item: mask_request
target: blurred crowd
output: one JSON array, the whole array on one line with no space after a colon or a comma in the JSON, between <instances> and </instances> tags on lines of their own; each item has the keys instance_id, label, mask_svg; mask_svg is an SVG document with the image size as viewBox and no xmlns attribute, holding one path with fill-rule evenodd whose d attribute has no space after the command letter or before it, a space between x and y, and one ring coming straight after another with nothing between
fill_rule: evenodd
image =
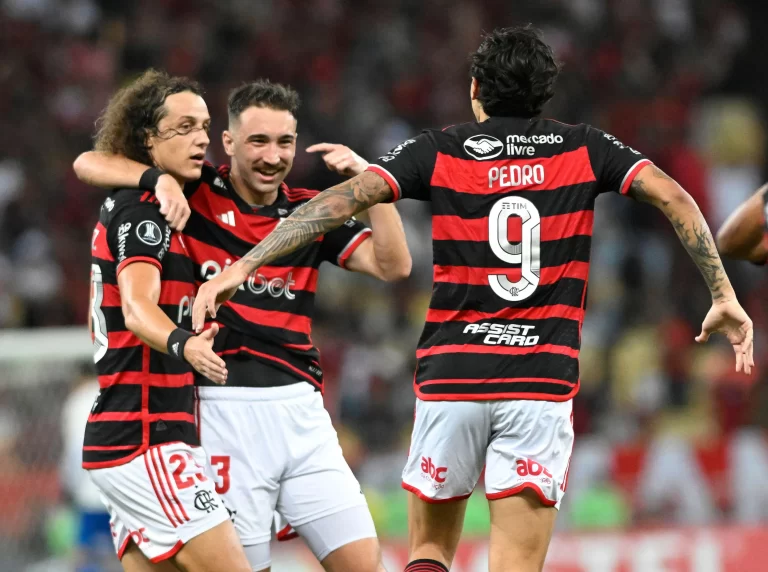
<instances>
[{"instance_id":1,"label":"blurred crowd","mask_svg":"<svg viewBox=\"0 0 768 572\"><path fill-rule=\"evenodd\" d=\"M571 123L593 123L649 156L696 199L715 232L729 213L763 181L768 90L755 70L765 60L756 23L762 3L727 0L355 0L0 0L0 328L82 324L86 323L90 234L104 193L81 184L70 169L75 156L91 147L94 122L112 92L150 65L201 81L213 119L210 161L226 161L217 136L225 126L227 90L260 76L292 85L302 94L297 156L289 185L322 189L338 181L304 148L319 140L343 143L372 159L420 130L471 120L467 55L477 47L483 30L531 21L541 28L564 66L555 97L543 115ZM613 195L598 200L587 319L583 332L582 392L575 402L576 438L642 446L660 435L694 444L719 442L745 427L768 427L768 362L765 341L768 328L765 270L740 263L727 266L740 298L756 323L758 374L750 378L734 374L732 350L720 340L698 348L693 339L709 306L708 291L665 219L651 208ZM327 267L321 276L313 338L321 350L328 387L326 403L336 421L349 460L366 486L397 487L412 417L414 352L432 286L429 205L406 201L399 204L415 265L409 280L390 286ZM0 393L0 406L13 409L8 397ZM13 424L36 418L15 414ZM594 479L609 477L616 463Z\"/></svg>"}]
</instances>

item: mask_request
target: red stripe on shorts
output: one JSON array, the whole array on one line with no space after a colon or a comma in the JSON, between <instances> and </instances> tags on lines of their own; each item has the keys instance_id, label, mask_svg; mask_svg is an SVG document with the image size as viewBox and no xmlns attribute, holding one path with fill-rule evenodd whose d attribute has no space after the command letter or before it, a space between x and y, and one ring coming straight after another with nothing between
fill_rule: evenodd
<instances>
[{"instance_id":1,"label":"red stripe on shorts","mask_svg":"<svg viewBox=\"0 0 768 572\"><path fill-rule=\"evenodd\" d=\"M170 523L176 528L178 525L174 521L166 507L160 494L158 490L158 487L155 482L155 478L150 468L149 463L147 456L151 454L148 450L143 456L149 478L156 496L160 504Z\"/></svg>"}]
</instances>

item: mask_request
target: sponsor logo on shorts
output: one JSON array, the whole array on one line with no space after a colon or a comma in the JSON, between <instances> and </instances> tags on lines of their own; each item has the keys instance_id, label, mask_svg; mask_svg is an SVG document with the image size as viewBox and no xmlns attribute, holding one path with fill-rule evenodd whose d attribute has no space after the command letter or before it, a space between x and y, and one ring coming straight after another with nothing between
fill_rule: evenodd
<instances>
[{"instance_id":1,"label":"sponsor logo on shorts","mask_svg":"<svg viewBox=\"0 0 768 572\"><path fill-rule=\"evenodd\" d=\"M194 505L196 509L209 513L214 510L218 509L218 505L214 501L214 497L209 491L205 490L201 490L196 493L194 501Z\"/></svg>"},{"instance_id":2,"label":"sponsor logo on shorts","mask_svg":"<svg viewBox=\"0 0 768 572\"><path fill-rule=\"evenodd\" d=\"M552 478L552 474L547 469L547 468L535 461L528 459L519 459L515 462L517 466L516 470L517 474L522 477L531 476L537 477L543 474L545 477Z\"/></svg>"},{"instance_id":3,"label":"sponsor logo on shorts","mask_svg":"<svg viewBox=\"0 0 768 572\"><path fill-rule=\"evenodd\" d=\"M539 463L530 459L518 459L516 462L516 471L518 475L517 482L522 483L526 482L531 483L537 482L542 485L549 486L555 482L551 472L545 467Z\"/></svg>"},{"instance_id":4,"label":"sponsor logo on shorts","mask_svg":"<svg viewBox=\"0 0 768 572\"><path fill-rule=\"evenodd\" d=\"M448 467L440 467L436 465L430 457L422 457L421 469L422 471L422 477L426 480L431 481L434 489L441 489L445 487L444 483L447 477L445 476L448 470Z\"/></svg>"},{"instance_id":5,"label":"sponsor logo on shorts","mask_svg":"<svg viewBox=\"0 0 768 572\"><path fill-rule=\"evenodd\" d=\"M146 528L142 527L136 531L130 531L129 533L130 537L136 545L137 547L150 542L150 540L146 533Z\"/></svg>"}]
</instances>

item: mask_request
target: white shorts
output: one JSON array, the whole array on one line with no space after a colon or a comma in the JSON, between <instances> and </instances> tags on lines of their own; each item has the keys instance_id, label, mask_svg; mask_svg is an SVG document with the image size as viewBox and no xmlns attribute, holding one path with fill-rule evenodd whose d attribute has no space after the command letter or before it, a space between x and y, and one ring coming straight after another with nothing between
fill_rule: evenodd
<instances>
[{"instance_id":1,"label":"white shorts","mask_svg":"<svg viewBox=\"0 0 768 572\"><path fill-rule=\"evenodd\" d=\"M559 402L524 400L492 401L417 401L409 458L403 473L403 487L428 502L438 503L470 497L485 466L485 485L487 498L493 500L515 495L527 488L535 492L543 504L558 508L566 489L568 469L574 441L571 401Z\"/></svg>"},{"instance_id":2,"label":"white shorts","mask_svg":"<svg viewBox=\"0 0 768 572\"><path fill-rule=\"evenodd\" d=\"M90 477L101 493L101 497L110 515L110 525L118 559L122 557L131 539L152 562L159 562L175 555L186 542L229 519L227 511L214 489L214 482L206 466L206 455L202 448L180 443L171 443L152 447L145 453L125 464L108 468L89 470Z\"/></svg>"},{"instance_id":3,"label":"white shorts","mask_svg":"<svg viewBox=\"0 0 768 572\"><path fill-rule=\"evenodd\" d=\"M285 521L278 525L278 532L287 522L301 533L302 525L351 508L362 506L367 510L367 504L358 482L345 461L329 415L323 405L322 395L306 383L270 388L199 387L199 423L201 440L208 454L216 482L216 486L231 514L242 543L245 547L270 542L275 509ZM371 536L376 536L371 520Z\"/></svg>"}]
</instances>

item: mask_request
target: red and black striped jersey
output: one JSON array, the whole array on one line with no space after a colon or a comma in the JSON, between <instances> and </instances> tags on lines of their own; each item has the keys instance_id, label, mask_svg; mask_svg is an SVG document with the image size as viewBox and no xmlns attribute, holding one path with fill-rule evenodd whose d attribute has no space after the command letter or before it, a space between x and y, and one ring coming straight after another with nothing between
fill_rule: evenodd
<instances>
[{"instance_id":1,"label":"red and black striped jersey","mask_svg":"<svg viewBox=\"0 0 768 572\"><path fill-rule=\"evenodd\" d=\"M158 305L167 316L180 327L191 330L191 308L196 290L193 266L179 234L173 233L160 214L153 195L132 190L117 190L104 201L92 239L91 293L91 326L95 353L94 358L101 390L89 416L84 438L83 465L87 470L124 464L142 453L151 445L180 441L195 446L199 445L194 416L194 378L189 365L152 349L125 327L117 276L126 266L135 262L145 262L155 266L161 271L161 291Z\"/></svg>"},{"instance_id":2,"label":"red and black striped jersey","mask_svg":"<svg viewBox=\"0 0 768 572\"><path fill-rule=\"evenodd\" d=\"M353 252L370 235L371 230L357 220L349 220L339 228L317 239L313 243L256 270L233 297L218 310L216 319L222 328L215 341L215 349L221 356L249 360L255 360L270 369L253 367L264 377L277 370L280 375L311 383L315 388L322 389L322 370L319 363L319 354L310 337L319 266L325 260L343 268ZM214 167L206 163L199 181L187 184L185 190L192 212L183 233L199 281L210 280L247 253L297 208L315 196L319 191L303 189L293 189L284 184L280 187L274 204L253 208L237 194L229 179L229 166ZM231 376L226 386L252 386L261 387L273 385L269 379L253 379ZM197 382L202 385L212 384L201 377Z\"/></svg>"},{"instance_id":3,"label":"red and black striped jersey","mask_svg":"<svg viewBox=\"0 0 768 572\"><path fill-rule=\"evenodd\" d=\"M595 200L601 192L626 193L637 172L651 161L606 133L586 125L569 126L552 120L493 117L486 121L453 126L442 131L426 131L396 147L368 168L388 181L397 198L431 201L434 269L432 298L417 352L418 363L414 383L417 396L424 400L538 399L560 401L572 398L579 391L579 351L587 288Z\"/></svg>"}]
</instances>

